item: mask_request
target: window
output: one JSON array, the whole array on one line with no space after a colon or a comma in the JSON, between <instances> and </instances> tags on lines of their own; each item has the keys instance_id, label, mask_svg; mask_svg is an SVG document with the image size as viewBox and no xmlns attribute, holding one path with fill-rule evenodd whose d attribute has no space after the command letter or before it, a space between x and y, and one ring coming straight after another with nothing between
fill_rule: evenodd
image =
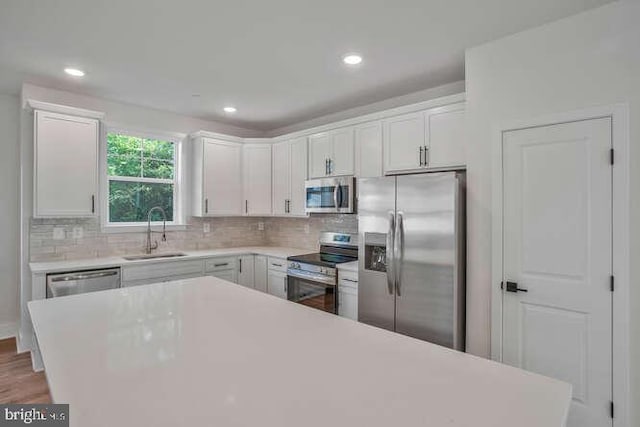
<instances>
[{"instance_id":1,"label":"window","mask_svg":"<svg viewBox=\"0 0 640 427\"><path fill-rule=\"evenodd\" d=\"M107 176L108 204L107 225L129 225L146 223L149 210L156 205L165 209L167 222L175 222L177 207L177 142L169 140L156 139L116 132L107 132ZM152 221L162 221L162 214L156 210L152 215Z\"/></svg>"}]
</instances>

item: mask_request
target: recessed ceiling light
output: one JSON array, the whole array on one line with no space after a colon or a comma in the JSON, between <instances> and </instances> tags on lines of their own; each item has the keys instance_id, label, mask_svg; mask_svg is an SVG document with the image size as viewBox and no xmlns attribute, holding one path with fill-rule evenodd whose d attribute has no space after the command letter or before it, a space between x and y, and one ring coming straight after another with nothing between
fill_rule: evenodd
<instances>
[{"instance_id":1,"label":"recessed ceiling light","mask_svg":"<svg viewBox=\"0 0 640 427\"><path fill-rule=\"evenodd\" d=\"M238 110L235 107L231 106L227 106L222 109L227 113L234 113Z\"/></svg>"},{"instance_id":2,"label":"recessed ceiling light","mask_svg":"<svg viewBox=\"0 0 640 427\"><path fill-rule=\"evenodd\" d=\"M85 74L85 72L81 70L74 68L65 68L64 71L69 75L76 77L83 77Z\"/></svg>"},{"instance_id":3,"label":"recessed ceiling light","mask_svg":"<svg viewBox=\"0 0 640 427\"><path fill-rule=\"evenodd\" d=\"M361 63L362 62L362 58L360 55L356 54L348 54L343 57L343 62L348 65L357 65Z\"/></svg>"}]
</instances>

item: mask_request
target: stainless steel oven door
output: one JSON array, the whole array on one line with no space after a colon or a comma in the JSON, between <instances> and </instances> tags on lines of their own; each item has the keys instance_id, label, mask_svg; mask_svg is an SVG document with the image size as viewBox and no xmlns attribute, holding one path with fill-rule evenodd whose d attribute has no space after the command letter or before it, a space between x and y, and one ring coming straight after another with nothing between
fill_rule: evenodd
<instances>
[{"instance_id":1,"label":"stainless steel oven door","mask_svg":"<svg viewBox=\"0 0 640 427\"><path fill-rule=\"evenodd\" d=\"M352 177L339 177L335 178L330 178L309 180L305 182L305 191L306 195L305 208L305 213L353 213L355 208L355 179Z\"/></svg>"},{"instance_id":2,"label":"stainless steel oven door","mask_svg":"<svg viewBox=\"0 0 640 427\"><path fill-rule=\"evenodd\" d=\"M337 314L338 298L336 283L334 277L330 278L326 276L321 277L303 272L292 272L291 269L288 273L287 284L287 294L288 300L304 305L324 311Z\"/></svg>"}]
</instances>

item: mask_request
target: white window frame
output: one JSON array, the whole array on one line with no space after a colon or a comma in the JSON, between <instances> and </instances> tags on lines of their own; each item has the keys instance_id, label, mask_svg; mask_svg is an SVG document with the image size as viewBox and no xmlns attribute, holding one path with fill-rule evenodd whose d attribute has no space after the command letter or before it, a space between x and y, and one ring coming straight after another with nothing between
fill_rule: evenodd
<instances>
[{"instance_id":1,"label":"white window frame","mask_svg":"<svg viewBox=\"0 0 640 427\"><path fill-rule=\"evenodd\" d=\"M138 232L146 230L147 222L109 222L109 183L112 179L107 172L107 151L108 147L107 134L114 133L141 138L162 140L174 143L175 150L174 155L173 202L173 221L166 221L167 230L186 230L185 201L184 157L185 134L151 131L113 125L104 125L101 138L100 163L101 192L100 190L101 224L102 231L107 233ZM117 177L117 181L130 182L159 183L167 183L166 179L135 177ZM162 226L162 221L151 221L153 227Z\"/></svg>"}]
</instances>

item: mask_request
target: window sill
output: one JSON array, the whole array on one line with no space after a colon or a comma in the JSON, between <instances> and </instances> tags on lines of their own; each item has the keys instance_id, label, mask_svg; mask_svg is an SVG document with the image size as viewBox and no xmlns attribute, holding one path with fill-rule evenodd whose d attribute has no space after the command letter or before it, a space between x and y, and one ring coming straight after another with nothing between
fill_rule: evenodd
<instances>
[{"instance_id":1,"label":"window sill","mask_svg":"<svg viewBox=\"0 0 640 427\"><path fill-rule=\"evenodd\" d=\"M111 233L119 233L138 232L138 233L147 231L147 225L130 224L122 225L104 225L101 227L101 231L108 234ZM166 231L183 231L187 229L187 224L166 224ZM152 230L155 232L162 230L162 223L153 222L151 225Z\"/></svg>"}]
</instances>

